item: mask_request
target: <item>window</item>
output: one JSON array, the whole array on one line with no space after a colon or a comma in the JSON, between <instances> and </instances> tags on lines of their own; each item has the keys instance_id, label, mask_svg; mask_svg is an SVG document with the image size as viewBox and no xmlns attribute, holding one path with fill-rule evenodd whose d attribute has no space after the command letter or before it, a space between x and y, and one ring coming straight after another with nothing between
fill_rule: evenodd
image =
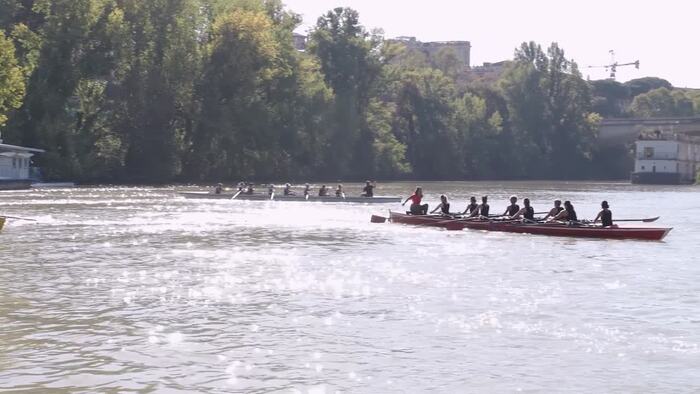
<instances>
[{"instance_id":1,"label":"window","mask_svg":"<svg viewBox=\"0 0 700 394\"><path fill-rule=\"evenodd\" d=\"M645 147L644 150L644 157L647 158L652 158L654 155L654 148L652 147Z\"/></svg>"}]
</instances>

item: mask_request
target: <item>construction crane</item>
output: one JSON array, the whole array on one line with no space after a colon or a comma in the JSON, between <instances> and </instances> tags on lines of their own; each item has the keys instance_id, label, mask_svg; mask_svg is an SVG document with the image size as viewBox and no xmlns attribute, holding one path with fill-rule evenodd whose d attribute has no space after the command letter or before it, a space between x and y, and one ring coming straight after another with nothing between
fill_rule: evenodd
<instances>
[{"instance_id":1,"label":"construction crane","mask_svg":"<svg viewBox=\"0 0 700 394\"><path fill-rule=\"evenodd\" d=\"M639 59L633 62L623 63L618 63L615 58L615 54L614 50L610 50L609 52L611 56L611 63L607 65L595 66L589 66L586 68L605 68L606 72L610 71L610 79L615 79L616 77L617 67L621 67L634 65L636 69L639 69L640 65Z\"/></svg>"}]
</instances>

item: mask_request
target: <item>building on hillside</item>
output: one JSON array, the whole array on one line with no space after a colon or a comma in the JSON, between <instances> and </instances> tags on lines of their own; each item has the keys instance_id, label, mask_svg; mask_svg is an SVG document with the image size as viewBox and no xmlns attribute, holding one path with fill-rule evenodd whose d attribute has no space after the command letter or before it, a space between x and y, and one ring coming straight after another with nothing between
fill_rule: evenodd
<instances>
[{"instance_id":1,"label":"building on hillside","mask_svg":"<svg viewBox=\"0 0 700 394\"><path fill-rule=\"evenodd\" d=\"M32 181L30 168L31 164L31 158L37 153L43 153L44 150L5 144L0 138L0 190L5 190L26 189L30 187Z\"/></svg>"},{"instance_id":2,"label":"building on hillside","mask_svg":"<svg viewBox=\"0 0 700 394\"><path fill-rule=\"evenodd\" d=\"M449 50L453 51L459 67L462 70L467 70L470 66L470 55L471 45L469 41L446 41L424 42L419 41L414 37L401 36L388 40L388 41L405 45L408 49L418 50L425 54L429 60L434 60L442 51Z\"/></svg>"},{"instance_id":3,"label":"building on hillside","mask_svg":"<svg viewBox=\"0 0 700 394\"><path fill-rule=\"evenodd\" d=\"M682 184L694 182L696 175L700 169L700 138L680 133L663 133L659 130L652 133L643 133L635 143L636 150L635 157L635 168L631 178L633 184Z\"/></svg>"},{"instance_id":4,"label":"building on hillside","mask_svg":"<svg viewBox=\"0 0 700 394\"><path fill-rule=\"evenodd\" d=\"M298 51L306 51L307 47L307 36L294 32L293 35L293 42L294 48Z\"/></svg>"},{"instance_id":5,"label":"building on hillside","mask_svg":"<svg viewBox=\"0 0 700 394\"><path fill-rule=\"evenodd\" d=\"M513 62L506 60L504 61L494 62L492 63L486 62L481 66L472 67L464 76L467 82L482 82L488 84L492 84L499 80L505 71L508 65Z\"/></svg>"}]
</instances>

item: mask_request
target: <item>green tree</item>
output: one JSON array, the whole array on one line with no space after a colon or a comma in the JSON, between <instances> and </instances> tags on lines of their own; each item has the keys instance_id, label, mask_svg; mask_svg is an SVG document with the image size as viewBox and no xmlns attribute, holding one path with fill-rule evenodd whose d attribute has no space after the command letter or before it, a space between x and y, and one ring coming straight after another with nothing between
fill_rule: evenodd
<instances>
[{"instance_id":1,"label":"green tree","mask_svg":"<svg viewBox=\"0 0 700 394\"><path fill-rule=\"evenodd\" d=\"M368 33L359 23L359 16L356 11L348 8L336 8L318 19L315 29L311 35L310 52L318 57L325 80L333 90L335 97L335 109L330 144L335 148L328 150L326 159L328 171L327 175L341 176L346 175L361 176L370 172L374 165L373 150L373 133L367 123L367 111L371 101L373 89L382 71L382 62L379 56L380 35Z\"/></svg>"},{"instance_id":2,"label":"green tree","mask_svg":"<svg viewBox=\"0 0 700 394\"><path fill-rule=\"evenodd\" d=\"M539 45L531 42L522 44L515 54L516 63L506 74L501 82L501 88L508 102L510 119L513 130L513 140L518 149L519 157L525 177L542 176L567 178L583 174L590 159L594 140L595 118L591 116L591 103L589 87L581 77L576 64L566 58L563 50L555 43L551 44L545 53Z\"/></svg>"},{"instance_id":3,"label":"green tree","mask_svg":"<svg viewBox=\"0 0 700 394\"><path fill-rule=\"evenodd\" d=\"M15 49L12 41L5 37L4 33L0 30L0 129L4 126L7 120L7 115L9 111L16 109L20 107L25 93L25 87L22 69L19 65L15 55Z\"/></svg>"},{"instance_id":4,"label":"green tree","mask_svg":"<svg viewBox=\"0 0 700 394\"><path fill-rule=\"evenodd\" d=\"M635 97L630 107L631 112L635 116L644 118L657 117L691 116L695 113L693 101L682 90L672 90L662 87L639 95Z\"/></svg>"},{"instance_id":5,"label":"green tree","mask_svg":"<svg viewBox=\"0 0 700 394\"><path fill-rule=\"evenodd\" d=\"M655 77L645 77L631 80L624 83L625 86L630 90L630 94L632 98L637 96L659 88L673 89L672 84L668 81L664 79Z\"/></svg>"},{"instance_id":6,"label":"green tree","mask_svg":"<svg viewBox=\"0 0 700 394\"><path fill-rule=\"evenodd\" d=\"M622 117L626 115L626 110L631 101L631 96L629 87L612 79L590 81L592 100L592 111L597 113L604 117Z\"/></svg>"},{"instance_id":7,"label":"green tree","mask_svg":"<svg viewBox=\"0 0 700 394\"><path fill-rule=\"evenodd\" d=\"M235 176L254 177L266 164L274 153L276 140L269 125L271 121L265 88L269 86L272 79L277 78L275 65L280 51L273 34L272 21L264 12L235 9L218 17L213 24L211 41L207 50L207 59L199 94L202 99L202 110L197 132L192 141L193 157L192 166L202 166L197 170L206 177L221 177L232 180Z\"/></svg>"}]
</instances>

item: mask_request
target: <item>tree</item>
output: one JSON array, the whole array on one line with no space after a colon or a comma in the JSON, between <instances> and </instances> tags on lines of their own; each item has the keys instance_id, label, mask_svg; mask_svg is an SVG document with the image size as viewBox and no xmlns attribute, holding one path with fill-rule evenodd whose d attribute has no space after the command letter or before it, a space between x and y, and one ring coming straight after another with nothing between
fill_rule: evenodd
<instances>
[{"instance_id":1,"label":"tree","mask_svg":"<svg viewBox=\"0 0 700 394\"><path fill-rule=\"evenodd\" d=\"M266 98L266 88L276 76L275 64L280 50L272 32L272 22L264 12L235 9L220 16L214 21L211 40L207 50L207 60L198 94L202 99L202 115L192 142L193 157L191 163L204 177L213 176L231 179L237 176L248 177L255 176L274 153L276 140L274 131L270 126L271 121Z\"/></svg>"},{"instance_id":2,"label":"tree","mask_svg":"<svg viewBox=\"0 0 700 394\"><path fill-rule=\"evenodd\" d=\"M336 8L318 19L315 29L311 35L310 52L317 56L326 82L333 90L335 97L334 125L330 142L334 149L329 149L327 159L328 175L342 176L346 175L361 176L371 171L373 164L373 135L367 124L367 113L375 83L381 74L382 64L378 49L382 38L377 34L369 34L359 23L359 16L356 11L348 8Z\"/></svg>"},{"instance_id":3,"label":"tree","mask_svg":"<svg viewBox=\"0 0 700 394\"><path fill-rule=\"evenodd\" d=\"M604 117L622 117L626 115L626 110L631 101L630 88L623 84L611 79L590 81L592 100L592 111L597 113Z\"/></svg>"},{"instance_id":4,"label":"tree","mask_svg":"<svg viewBox=\"0 0 700 394\"><path fill-rule=\"evenodd\" d=\"M631 80L624 83L627 88L629 88L631 97L633 98L641 94L647 93L652 90L660 88L673 89L672 84L668 81L664 79L655 77L645 77Z\"/></svg>"},{"instance_id":5,"label":"tree","mask_svg":"<svg viewBox=\"0 0 700 394\"><path fill-rule=\"evenodd\" d=\"M545 53L539 45L532 42L523 44L515 52L516 62L504 76L500 85L508 103L514 143L518 148L523 171L522 176L570 177L581 173L590 159L594 137L595 118L590 115L591 104L589 87L581 77L576 63L566 59L564 51L555 43L551 44Z\"/></svg>"},{"instance_id":6,"label":"tree","mask_svg":"<svg viewBox=\"0 0 700 394\"><path fill-rule=\"evenodd\" d=\"M662 87L636 96L631 105L630 109L633 115L641 118L660 117L692 116L695 113L693 101L683 91L677 90L672 90Z\"/></svg>"},{"instance_id":7,"label":"tree","mask_svg":"<svg viewBox=\"0 0 700 394\"><path fill-rule=\"evenodd\" d=\"M405 70L401 76L396 94L396 119L394 125L394 133L398 136L398 140L407 146L407 159L415 176L424 179L454 179L463 175L462 166L454 164L461 162L460 143L453 115L455 111L454 104L455 97L454 84L438 70L429 69Z\"/></svg>"},{"instance_id":8,"label":"tree","mask_svg":"<svg viewBox=\"0 0 700 394\"><path fill-rule=\"evenodd\" d=\"M5 37L4 33L0 30L0 129L4 126L7 120L7 115L9 111L16 109L20 107L25 93L25 87L22 69L19 65L15 55L15 49L12 41Z\"/></svg>"}]
</instances>

